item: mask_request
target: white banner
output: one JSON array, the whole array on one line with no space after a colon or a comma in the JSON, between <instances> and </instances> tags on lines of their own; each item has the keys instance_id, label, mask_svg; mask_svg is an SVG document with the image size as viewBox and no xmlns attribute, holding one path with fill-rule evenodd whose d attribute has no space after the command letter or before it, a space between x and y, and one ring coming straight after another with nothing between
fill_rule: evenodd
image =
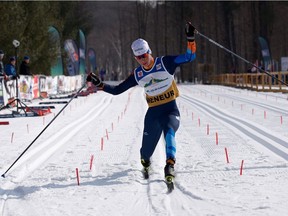
<instances>
[{"instance_id":1,"label":"white banner","mask_svg":"<svg viewBox=\"0 0 288 216\"><path fill-rule=\"evenodd\" d=\"M49 97L49 95L57 95L71 93L76 91L82 87L82 83L84 83L84 75L68 76L57 76L53 77L41 75L31 76L20 75L20 77L18 80L18 87L19 99L24 100L32 100L41 97ZM0 105L6 105L10 99L15 98L16 94L16 80L6 81L2 79L0 81Z\"/></svg>"}]
</instances>

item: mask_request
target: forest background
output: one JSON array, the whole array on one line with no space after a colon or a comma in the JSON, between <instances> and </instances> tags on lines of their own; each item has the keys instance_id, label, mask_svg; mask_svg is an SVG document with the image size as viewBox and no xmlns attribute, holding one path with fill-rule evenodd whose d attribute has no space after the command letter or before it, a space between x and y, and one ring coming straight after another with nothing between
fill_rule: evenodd
<instances>
[{"instance_id":1,"label":"forest background","mask_svg":"<svg viewBox=\"0 0 288 216\"><path fill-rule=\"evenodd\" d=\"M133 69L137 64L133 57L130 46L132 41L140 37L148 41L154 56L160 56L169 54L174 55L186 52L186 40L184 29L186 21L190 21L200 32L251 62L262 59L261 49L258 38L260 36L266 38L270 48L270 53L277 66L282 57L288 57L288 30L287 26L288 14L288 2L274 1L145 1L23 1L0 2L0 12L1 16L0 23L0 47L5 53L4 63L8 61L9 57L14 55L15 51L12 42L15 38L21 42L18 52L19 59L28 54L31 58L31 68L35 74L50 75L50 68L55 62L57 55L57 49L54 42L49 39L48 26L54 26L59 31L62 44L67 39L73 39L78 43L78 29L82 30L86 36L87 48L95 48L97 59L97 68L106 68L108 78L112 73L118 75L118 79L124 79ZM191 81L208 79L204 76L226 73L246 73L249 66L240 60L225 52L203 38L196 37L197 47L197 59L193 62L180 67L180 71L177 75L180 81ZM67 74L66 67L64 73Z\"/></svg>"}]
</instances>

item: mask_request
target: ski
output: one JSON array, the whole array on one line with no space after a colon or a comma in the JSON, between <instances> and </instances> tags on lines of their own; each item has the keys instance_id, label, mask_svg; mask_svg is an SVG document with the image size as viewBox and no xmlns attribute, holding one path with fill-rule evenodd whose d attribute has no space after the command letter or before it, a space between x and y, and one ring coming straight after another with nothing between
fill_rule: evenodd
<instances>
[{"instance_id":1,"label":"ski","mask_svg":"<svg viewBox=\"0 0 288 216\"><path fill-rule=\"evenodd\" d=\"M26 108L35 109L46 109L50 108L51 109L55 109L55 106L26 106L28 107ZM19 109L25 109L26 107L19 107Z\"/></svg>"},{"instance_id":2,"label":"ski","mask_svg":"<svg viewBox=\"0 0 288 216\"><path fill-rule=\"evenodd\" d=\"M166 178L166 181L165 182L167 186L168 192L169 193L171 193L174 189L174 180L173 182L174 178L173 176L166 176L165 180Z\"/></svg>"},{"instance_id":3,"label":"ski","mask_svg":"<svg viewBox=\"0 0 288 216\"><path fill-rule=\"evenodd\" d=\"M142 172L144 180L145 179L149 179L149 167L145 168L143 168Z\"/></svg>"},{"instance_id":4,"label":"ski","mask_svg":"<svg viewBox=\"0 0 288 216\"><path fill-rule=\"evenodd\" d=\"M68 99L72 97L73 97L73 93L72 95L68 95L58 96L50 96L49 99ZM74 97L77 98L77 95Z\"/></svg>"},{"instance_id":5,"label":"ski","mask_svg":"<svg viewBox=\"0 0 288 216\"><path fill-rule=\"evenodd\" d=\"M42 104L40 105L45 104L66 104L69 102L65 101L47 101L45 102L39 102L39 104Z\"/></svg>"}]
</instances>

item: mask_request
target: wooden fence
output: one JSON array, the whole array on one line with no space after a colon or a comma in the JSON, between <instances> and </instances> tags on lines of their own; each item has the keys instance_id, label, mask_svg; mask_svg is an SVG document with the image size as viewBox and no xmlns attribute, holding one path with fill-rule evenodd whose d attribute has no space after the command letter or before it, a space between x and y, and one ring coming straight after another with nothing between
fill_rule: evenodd
<instances>
[{"instance_id":1,"label":"wooden fence","mask_svg":"<svg viewBox=\"0 0 288 216\"><path fill-rule=\"evenodd\" d=\"M242 88L245 88L258 91L263 91L284 92L288 93L288 87L277 80L278 79L282 80L283 82L287 83L288 79L288 72L271 72L270 74L276 77L277 79L271 77L264 73L252 73L230 74L223 74L211 76L209 78L210 83L213 84L225 85L230 86Z\"/></svg>"}]
</instances>

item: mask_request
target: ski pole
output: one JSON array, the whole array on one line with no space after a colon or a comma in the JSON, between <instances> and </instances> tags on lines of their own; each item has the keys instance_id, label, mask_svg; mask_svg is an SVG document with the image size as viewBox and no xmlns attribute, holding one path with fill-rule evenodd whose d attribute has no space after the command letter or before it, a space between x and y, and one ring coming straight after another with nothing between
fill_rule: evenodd
<instances>
[{"instance_id":1,"label":"ski pole","mask_svg":"<svg viewBox=\"0 0 288 216\"><path fill-rule=\"evenodd\" d=\"M6 174L16 163L25 153L34 143L42 134L52 123L60 114L69 104L80 92L85 86L87 84L84 84L73 96L68 102L55 116L47 125L36 137L29 145L18 157L5 172L1 175L4 179Z\"/></svg>"},{"instance_id":2,"label":"ski pole","mask_svg":"<svg viewBox=\"0 0 288 216\"><path fill-rule=\"evenodd\" d=\"M273 75L271 74L267 71L259 67L252 63L240 56L230 50L226 48L220 44L216 42L210 38L202 34L197 30L195 28L195 34L197 34L202 37L206 39L210 42L224 50L229 53L242 60L246 63L250 65L251 65L256 68L261 72L263 72L269 76L276 80L284 85L288 86L288 84L285 82L279 79Z\"/></svg>"}]
</instances>

